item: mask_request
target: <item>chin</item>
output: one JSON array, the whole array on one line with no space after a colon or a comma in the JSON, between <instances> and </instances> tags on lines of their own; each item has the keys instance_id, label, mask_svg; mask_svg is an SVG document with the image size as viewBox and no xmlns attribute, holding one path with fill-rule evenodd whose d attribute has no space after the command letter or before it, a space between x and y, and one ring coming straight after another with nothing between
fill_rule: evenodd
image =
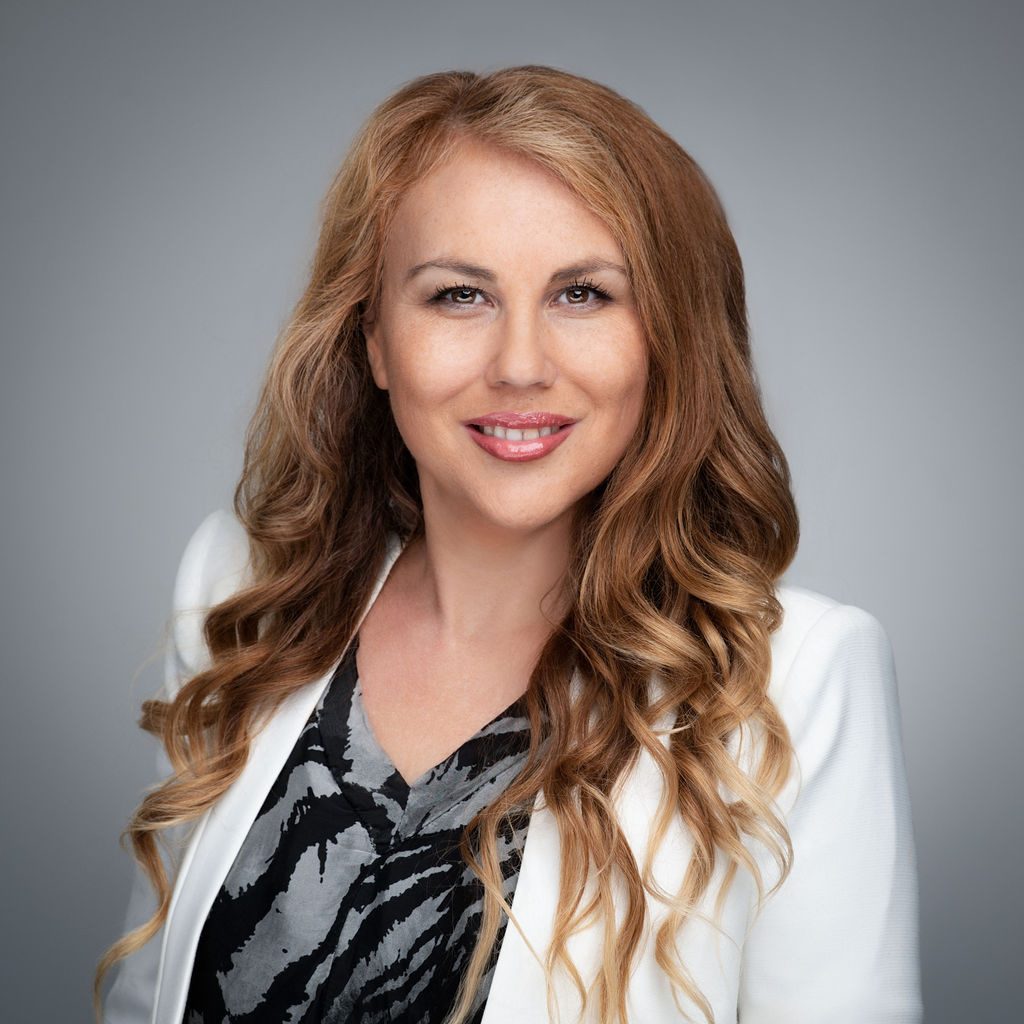
<instances>
[{"instance_id":1,"label":"chin","mask_svg":"<svg viewBox=\"0 0 1024 1024\"><path fill-rule=\"evenodd\" d=\"M548 527L569 515L573 507L573 503L540 509L527 503L518 510L503 509L499 511L493 510L483 513L495 526L503 529L525 533L533 532Z\"/></svg>"}]
</instances>

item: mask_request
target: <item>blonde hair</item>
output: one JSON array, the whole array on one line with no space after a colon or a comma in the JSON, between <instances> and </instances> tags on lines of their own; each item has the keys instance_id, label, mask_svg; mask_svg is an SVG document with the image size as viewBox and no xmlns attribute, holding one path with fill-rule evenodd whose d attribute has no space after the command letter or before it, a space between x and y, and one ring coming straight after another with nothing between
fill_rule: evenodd
<instances>
[{"instance_id":1,"label":"blonde hair","mask_svg":"<svg viewBox=\"0 0 1024 1024\"><path fill-rule=\"evenodd\" d=\"M562 844L559 905L544 970L565 967L585 1002L596 999L601 1021L626 1021L626 985L645 930L648 894L670 907L656 934L656 962L711 1022L711 1007L686 970L675 941L721 861L727 866L715 914L740 865L750 870L764 899L762 874L743 837L765 842L783 869L772 893L788 875L793 846L772 801L789 777L793 749L784 723L769 698L770 634L782 620L774 585L794 557L800 529L786 459L767 423L751 361L741 260L719 199L699 166L640 107L599 83L549 66L525 65L482 74L454 70L416 77L379 105L361 128L324 198L320 235L308 283L276 346L250 427L233 509L249 535L253 581L209 611L203 627L211 665L185 682L172 701L145 700L139 726L162 739L175 774L144 797L124 833L159 897L153 918L112 945L97 967L93 1002L99 1017L102 978L113 963L144 946L166 920L171 887L155 843L163 829L201 816L242 772L256 718L326 671L350 639L395 531L405 542L423 532L416 466L369 371L361 322L379 298L384 241L396 207L409 187L472 138L530 158L547 168L608 225L621 246L649 348L649 378L641 424L620 462L578 512L564 587L569 609L542 649L524 697L533 735L524 768L505 792L465 827L460 852L484 887L481 929L448 1024L465 1022L510 906L504 898L496 838L507 816L530 809L539 793L557 822ZM652 827L651 849L641 870L620 828L610 795L645 749L663 774L666 802ZM650 860L676 813L693 836L693 854L676 892L664 892L650 877ZM566 939L599 910L605 921L603 960L589 992L567 952ZM756 769L741 768L727 747L744 723L762 739ZM616 930L613 878L625 894L624 918ZM667 712L675 722L665 744L653 726ZM594 899L581 907L587 875L597 879ZM583 687L579 701L569 691L574 671ZM354 440L369 433L379 440L371 447Z\"/></svg>"}]
</instances>

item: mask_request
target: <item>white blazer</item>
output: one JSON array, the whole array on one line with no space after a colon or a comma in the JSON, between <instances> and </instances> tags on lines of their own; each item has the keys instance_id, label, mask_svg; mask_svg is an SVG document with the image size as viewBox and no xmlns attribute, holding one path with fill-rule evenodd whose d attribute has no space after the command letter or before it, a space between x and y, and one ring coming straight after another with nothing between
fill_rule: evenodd
<instances>
[{"instance_id":1,"label":"white blazer","mask_svg":"<svg viewBox=\"0 0 1024 1024\"><path fill-rule=\"evenodd\" d=\"M753 920L756 887L749 873L740 868L724 903L720 936L711 925L722 864L700 908L708 919L690 918L679 938L685 965L713 1007L715 1024L919 1024L922 1018L918 946L917 872L894 661L888 635L871 613L799 586L781 584L777 591L786 615L773 635L770 692L791 732L803 782L792 778L778 801L794 844L794 864L789 878ZM247 766L215 806L177 835L179 853L166 863L175 882L167 922L145 947L118 964L105 1003L105 1024L181 1024L196 947L208 910L268 792L337 666L292 695L256 735ZM505 929L482 1024L548 1022L543 971L529 946L542 958L550 938L558 891L560 844L555 820L538 796L531 818L512 907L530 945L510 921ZM209 663L201 628L204 612L238 587L248 571L247 537L232 513L217 509L201 523L186 547L175 582L173 641L168 649L163 697L171 697L183 680ZM658 803L662 776L645 752L619 792L616 809L639 864L646 849L648 827ZM638 1024L683 1021L667 979L655 961L651 927L628 992L629 1020ZM655 877L670 891L676 890L693 848L686 828L677 821L655 861ZM596 971L602 934L595 925L571 938L568 950L587 983ZM137 866L124 929L133 928L151 915L156 899ZM563 1023L573 1020L581 1005L574 986L558 971L558 1005ZM363 616L370 609L402 547L395 535ZM779 876L767 851L750 846L770 885ZM662 920L664 906L650 899L647 907L654 922ZM168 776L172 768L159 747L159 777ZM679 995L692 1021L704 1021L694 1005Z\"/></svg>"}]
</instances>

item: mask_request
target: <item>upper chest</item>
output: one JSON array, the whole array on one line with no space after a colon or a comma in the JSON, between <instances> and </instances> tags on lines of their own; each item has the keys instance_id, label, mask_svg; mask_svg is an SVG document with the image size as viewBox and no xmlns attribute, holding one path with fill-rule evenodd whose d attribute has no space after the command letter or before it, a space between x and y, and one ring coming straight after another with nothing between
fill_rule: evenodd
<instances>
[{"instance_id":1,"label":"upper chest","mask_svg":"<svg viewBox=\"0 0 1024 1024\"><path fill-rule=\"evenodd\" d=\"M399 593L382 593L360 626L356 666L361 703L373 736L408 783L414 780L446 758L524 694L544 638L504 636L497 632L489 641L447 650L431 631L430 625L415 615Z\"/></svg>"}]
</instances>

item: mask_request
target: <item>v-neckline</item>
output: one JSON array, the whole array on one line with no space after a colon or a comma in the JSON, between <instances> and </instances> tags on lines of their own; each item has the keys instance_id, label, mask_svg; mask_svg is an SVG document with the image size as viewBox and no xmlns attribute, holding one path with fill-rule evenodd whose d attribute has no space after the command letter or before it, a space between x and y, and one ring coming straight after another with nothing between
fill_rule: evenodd
<instances>
[{"instance_id":1,"label":"v-neckline","mask_svg":"<svg viewBox=\"0 0 1024 1024\"><path fill-rule=\"evenodd\" d=\"M403 804L407 804L409 795L425 789L435 777L441 775L469 745L483 738L499 720L509 717L517 717L517 713L522 710L524 695L517 697L437 763L423 772L411 781L407 780L395 765L390 756L378 739L369 720L364 701L357 659L359 643L358 632L352 639L352 649L347 656L351 659L350 670L353 676L352 701L356 706L368 742L372 744L375 754L386 765L390 780L401 792Z\"/></svg>"}]
</instances>

